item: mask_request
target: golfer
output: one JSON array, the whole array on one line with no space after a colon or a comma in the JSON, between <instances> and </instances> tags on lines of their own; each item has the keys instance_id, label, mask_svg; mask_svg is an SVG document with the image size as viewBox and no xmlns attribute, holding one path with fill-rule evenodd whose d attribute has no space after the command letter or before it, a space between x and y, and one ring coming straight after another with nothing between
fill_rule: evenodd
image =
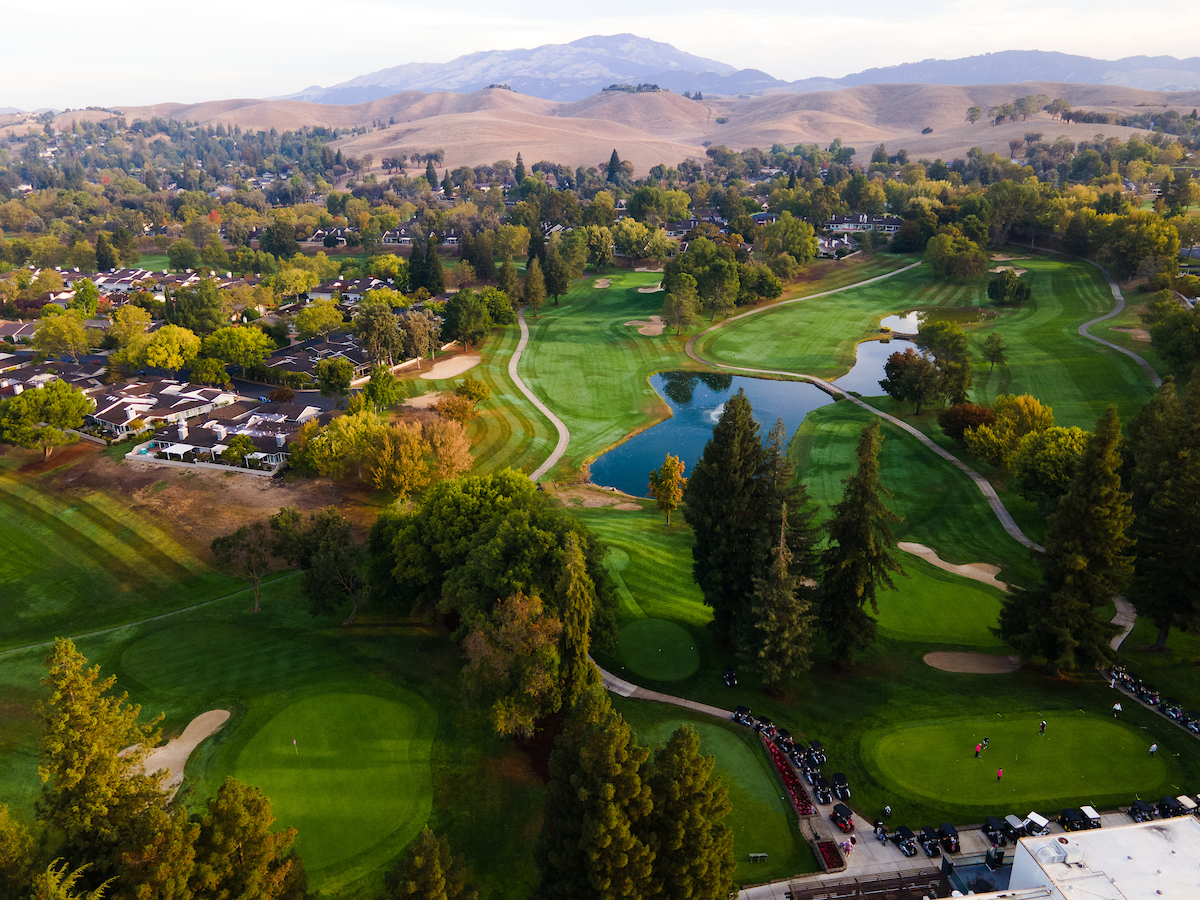
<instances>
[{"instance_id":1,"label":"golfer","mask_svg":"<svg viewBox=\"0 0 1200 900\"><path fill-rule=\"evenodd\" d=\"M982 747L982 743L977 743L975 750L975 758L980 758Z\"/></svg>"},{"instance_id":2,"label":"golfer","mask_svg":"<svg viewBox=\"0 0 1200 900\"><path fill-rule=\"evenodd\" d=\"M1154 757L1156 752L1158 748L1156 743L1152 743L1149 749L1149 756Z\"/></svg>"},{"instance_id":3,"label":"golfer","mask_svg":"<svg viewBox=\"0 0 1200 900\"><path fill-rule=\"evenodd\" d=\"M1040 724L1039 735L1044 735L1046 730L1047 722L1043 719Z\"/></svg>"},{"instance_id":4,"label":"golfer","mask_svg":"<svg viewBox=\"0 0 1200 900\"><path fill-rule=\"evenodd\" d=\"M999 767L997 775L997 779L998 783L1000 782L1003 776L1003 769Z\"/></svg>"},{"instance_id":5,"label":"golfer","mask_svg":"<svg viewBox=\"0 0 1200 900\"><path fill-rule=\"evenodd\" d=\"M1117 718L1122 711L1122 706L1119 701L1113 705L1113 712L1114 718Z\"/></svg>"}]
</instances>

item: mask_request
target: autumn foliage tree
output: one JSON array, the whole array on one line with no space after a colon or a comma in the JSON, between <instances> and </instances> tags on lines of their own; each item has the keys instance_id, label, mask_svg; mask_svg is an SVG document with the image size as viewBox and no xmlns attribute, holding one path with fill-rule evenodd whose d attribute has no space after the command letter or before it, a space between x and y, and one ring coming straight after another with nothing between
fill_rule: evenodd
<instances>
[{"instance_id":1,"label":"autumn foliage tree","mask_svg":"<svg viewBox=\"0 0 1200 900\"><path fill-rule=\"evenodd\" d=\"M671 512L678 508L687 484L687 479L683 477L685 465L676 455L668 454L660 467L650 472L648 485L651 495L655 497L658 508L666 514L666 525L670 526Z\"/></svg>"}]
</instances>

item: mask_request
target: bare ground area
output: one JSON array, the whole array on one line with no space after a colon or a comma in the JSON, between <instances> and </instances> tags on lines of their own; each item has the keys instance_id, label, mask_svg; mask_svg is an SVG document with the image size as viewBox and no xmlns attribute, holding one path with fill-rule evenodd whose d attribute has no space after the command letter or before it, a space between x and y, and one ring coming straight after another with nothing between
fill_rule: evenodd
<instances>
[{"instance_id":1,"label":"bare ground area","mask_svg":"<svg viewBox=\"0 0 1200 900\"><path fill-rule=\"evenodd\" d=\"M553 496L568 506L590 508L611 508L624 511L637 511L642 509L641 505L622 492L606 490L594 486L582 485L567 486L553 491Z\"/></svg>"},{"instance_id":2,"label":"bare ground area","mask_svg":"<svg viewBox=\"0 0 1200 900\"><path fill-rule=\"evenodd\" d=\"M192 752L207 738L219 730L230 717L230 711L217 709L202 713L191 721L180 736L169 741L164 746L155 748L148 753L144 762L144 770L147 774L166 768L170 773L163 783L163 788L173 795L182 782L186 763Z\"/></svg>"},{"instance_id":3,"label":"bare ground area","mask_svg":"<svg viewBox=\"0 0 1200 900\"><path fill-rule=\"evenodd\" d=\"M941 559L933 549L919 543L899 542L897 546L903 551L920 557L930 564L945 571L975 580L1007 592L1009 586L997 578L1000 568L994 565L982 563L954 564Z\"/></svg>"},{"instance_id":4,"label":"bare ground area","mask_svg":"<svg viewBox=\"0 0 1200 900\"><path fill-rule=\"evenodd\" d=\"M1007 674L1018 670L1020 663L1019 657L962 652L941 651L926 654L924 658L925 663L940 670L959 673L986 674Z\"/></svg>"},{"instance_id":5,"label":"bare ground area","mask_svg":"<svg viewBox=\"0 0 1200 900\"><path fill-rule=\"evenodd\" d=\"M436 362L429 370L421 373L419 377L426 380L433 380L451 378L462 374L479 364L481 360L481 356L477 354L463 354Z\"/></svg>"},{"instance_id":6,"label":"bare ground area","mask_svg":"<svg viewBox=\"0 0 1200 900\"><path fill-rule=\"evenodd\" d=\"M438 401L444 397L449 396L449 392L445 391L434 391L415 397L407 399L402 406L409 409L422 410L432 408Z\"/></svg>"},{"instance_id":7,"label":"bare ground area","mask_svg":"<svg viewBox=\"0 0 1200 900\"><path fill-rule=\"evenodd\" d=\"M650 317L649 321L639 320L630 321L623 324L627 326L637 327L640 334L644 336L660 336L663 332L665 327L661 316L656 315Z\"/></svg>"},{"instance_id":8,"label":"bare ground area","mask_svg":"<svg viewBox=\"0 0 1200 900\"><path fill-rule=\"evenodd\" d=\"M1115 327L1111 330L1129 334L1135 340L1148 343L1152 340L1150 332L1146 329L1133 327Z\"/></svg>"}]
</instances>

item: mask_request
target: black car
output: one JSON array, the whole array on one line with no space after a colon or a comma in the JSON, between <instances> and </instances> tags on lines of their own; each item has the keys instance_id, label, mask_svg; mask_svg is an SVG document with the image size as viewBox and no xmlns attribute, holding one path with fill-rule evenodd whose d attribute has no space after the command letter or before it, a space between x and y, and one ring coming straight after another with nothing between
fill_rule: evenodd
<instances>
[{"instance_id":1,"label":"black car","mask_svg":"<svg viewBox=\"0 0 1200 900\"><path fill-rule=\"evenodd\" d=\"M999 818L992 816L988 816L980 829L990 843L999 847L1003 847L1007 845L1007 839L1004 833L1004 825Z\"/></svg>"},{"instance_id":2,"label":"black car","mask_svg":"<svg viewBox=\"0 0 1200 900\"><path fill-rule=\"evenodd\" d=\"M917 849L915 836L911 829L906 826L900 826L896 830L891 839L900 851L907 857L915 856Z\"/></svg>"},{"instance_id":3,"label":"black car","mask_svg":"<svg viewBox=\"0 0 1200 900\"><path fill-rule=\"evenodd\" d=\"M829 817L838 828L844 833L849 833L854 830L853 815L852 811L842 803L838 803L833 808L829 815Z\"/></svg>"},{"instance_id":4,"label":"black car","mask_svg":"<svg viewBox=\"0 0 1200 900\"><path fill-rule=\"evenodd\" d=\"M1068 832L1072 832L1082 830L1090 826L1081 811L1077 808L1064 808L1058 818L1058 823Z\"/></svg>"},{"instance_id":5,"label":"black car","mask_svg":"<svg viewBox=\"0 0 1200 900\"><path fill-rule=\"evenodd\" d=\"M955 853L960 851L960 840L956 827L949 823L942 823L939 828L938 833L944 848L947 853Z\"/></svg>"},{"instance_id":6,"label":"black car","mask_svg":"<svg viewBox=\"0 0 1200 900\"><path fill-rule=\"evenodd\" d=\"M832 777L833 788L837 796L840 800L848 800L851 796L851 792L845 775L839 772L834 774Z\"/></svg>"},{"instance_id":7,"label":"black car","mask_svg":"<svg viewBox=\"0 0 1200 900\"><path fill-rule=\"evenodd\" d=\"M1157 805L1157 809L1158 813L1161 818L1172 818L1186 815L1188 811L1179 800L1173 797L1163 796Z\"/></svg>"},{"instance_id":8,"label":"black car","mask_svg":"<svg viewBox=\"0 0 1200 900\"><path fill-rule=\"evenodd\" d=\"M723 678L725 684L730 687L737 686L738 683L735 671L731 666L724 667Z\"/></svg>"},{"instance_id":9,"label":"black car","mask_svg":"<svg viewBox=\"0 0 1200 900\"><path fill-rule=\"evenodd\" d=\"M1129 807L1128 814L1134 822L1144 822L1152 820L1155 815L1155 809L1143 800L1138 799Z\"/></svg>"},{"instance_id":10,"label":"black car","mask_svg":"<svg viewBox=\"0 0 1200 900\"><path fill-rule=\"evenodd\" d=\"M941 853L939 837L932 827L928 826L923 826L920 831L918 837L919 842L927 857L932 858L939 857Z\"/></svg>"},{"instance_id":11,"label":"black car","mask_svg":"<svg viewBox=\"0 0 1200 900\"><path fill-rule=\"evenodd\" d=\"M817 775L814 789L815 797L818 804L825 805L833 802L833 793L828 781L823 776Z\"/></svg>"},{"instance_id":12,"label":"black car","mask_svg":"<svg viewBox=\"0 0 1200 900\"><path fill-rule=\"evenodd\" d=\"M742 706L736 706L732 719L736 723L749 727L753 727L754 721L749 708Z\"/></svg>"},{"instance_id":13,"label":"black car","mask_svg":"<svg viewBox=\"0 0 1200 900\"><path fill-rule=\"evenodd\" d=\"M823 765L826 761L826 755L823 745L818 741L814 740L810 742L809 749L810 756L816 765Z\"/></svg>"}]
</instances>

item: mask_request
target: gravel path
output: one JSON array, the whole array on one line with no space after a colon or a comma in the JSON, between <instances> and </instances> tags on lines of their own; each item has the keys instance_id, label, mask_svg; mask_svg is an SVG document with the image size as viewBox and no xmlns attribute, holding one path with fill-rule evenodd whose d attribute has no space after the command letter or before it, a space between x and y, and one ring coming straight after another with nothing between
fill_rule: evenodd
<instances>
[{"instance_id":1,"label":"gravel path","mask_svg":"<svg viewBox=\"0 0 1200 900\"><path fill-rule=\"evenodd\" d=\"M1116 611L1112 623L1121 627L1121 631L1111 640L1111 647L1114 651L1119 649L1121 644L1133 630L1136 620L1136 612L1134 606L1124 596L1113 596Z\"/></svg>"},{"instance_id":2,"label":"gravel path","mask_svg":"<svg viewBox=\"0 0 1200 900\"><path fill-rule=\"evenodd\" d=\"M1089 327L1114 317L1124 310L1125 303L1122 293L1106 268L1090 260L1084 260L1098 267L1104 276L1116 301L1116 305L1112 311L1082 324L1077 330L1080 335L1130 357L1139 365L1156 388L1161 386L1162 382L1160 377L1151 365L1142 357L1130 350L1092 335L1088 332Z\"/></svg>"},{"instance_id":3,"label":"gravel path","mask_svg":"<svg viewBox=\"0 0 1200 900\"><path fill-rule=\"evenodd\" d=\"M530 333L525 318L523 307L518 312L518 320L521 336L517 347L509 362L508 369L509 376L523 394L529 399L531 403L551 421L558 433L558 440L554 450L541 466L530 475L530 479L536 482L562 458L569 443L570 433L565 425L526 385L518 374L518 366L524 350L528 343Z\"/></svg>"},{"instance_id":4,"label":"gravel path","mask_svg":"<svg viewBox=\"0 0 1200 900\"><path fill-rule=\"evenodd\" d=\"M602 676L602 683L605 689L620 696L662 703L676 706L715 717L727 721L732 719L733 711L726 710L678 697L643 688L626 681L597 666Z\"/></svg>"}]
</instances>

